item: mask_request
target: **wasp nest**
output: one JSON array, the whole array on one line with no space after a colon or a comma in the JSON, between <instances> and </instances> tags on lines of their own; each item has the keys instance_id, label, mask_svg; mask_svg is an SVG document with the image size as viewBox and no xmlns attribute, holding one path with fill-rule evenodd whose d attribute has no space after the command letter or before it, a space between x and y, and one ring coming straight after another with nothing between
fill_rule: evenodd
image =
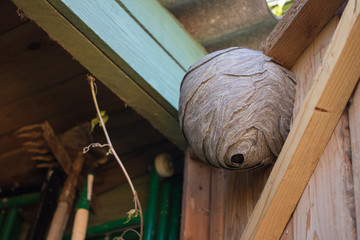
<instances>
[{"instance_id":1,"label":"wasp nest","mask_svg":"<svg viewBox=\"0 0 360 240\"><path fill-rule=\"evenodd\" d=\"M184 135L193 151L203 160L214 166L229 169L248 169L257 168L265 165L274 162L279 153L288 134L294 101L296 83L292 73L259 51L242 48L231 48L209 54L190 67L182 82L181 87L179 111L180 124Z\"/></svg>"}]
</instances>

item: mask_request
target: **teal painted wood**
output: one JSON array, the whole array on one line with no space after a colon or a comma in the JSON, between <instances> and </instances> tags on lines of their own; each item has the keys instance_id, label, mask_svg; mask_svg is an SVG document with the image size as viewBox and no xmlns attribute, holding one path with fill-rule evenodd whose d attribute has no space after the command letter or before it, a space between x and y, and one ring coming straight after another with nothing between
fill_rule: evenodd
<instances>
[{"instance_id":1,"label":"teal painted wood","mask_svg":"<svg viewBox=\"0 0 360 240\"><path fill-rule=\"evenodd\" d=\"M100 1L94 0L50 0L60 13L66 17L78 29L116 64L142 87L143 89L161 103L164 98L174 109L178 110L178 104L180 84L185 71L163 48L160 44L151 37L115 0ZM173 112L166 106L164 107Z\"/></svg>"},{"instance_id":2,"label":"teal painted wood","mask_svg":"<svg viewBox=\"0 0 360 240\"><path fill-rule=\"evenodd\" d=\"M156 0L116 0L122 3L129 11L144 27L173 57L186 70L193 64L206 54L206 50L194 40L191 37L179 24L175 18Z\"/></svg>"}]
</instances>

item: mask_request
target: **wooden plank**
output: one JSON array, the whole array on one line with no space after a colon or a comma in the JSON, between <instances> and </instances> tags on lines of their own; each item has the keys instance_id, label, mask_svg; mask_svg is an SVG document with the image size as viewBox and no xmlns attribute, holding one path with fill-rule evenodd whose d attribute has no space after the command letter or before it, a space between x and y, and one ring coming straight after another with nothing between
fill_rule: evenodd
<instances>
[{"instance_id":1,"label":"wooden plank","mask_svg":"<svg viewBox=\"0 0 360 240\"><path fill-rule=\"evenodd\" d=\"M354 239L355 235L355 220L352 215L354 206L352 181L351 162L348 156L350 149L348 126L348 122L344 113L338 123L309 181L293 215L293 239L300 239L312 238L327 239ZM317 68L320 67L324 54L338 23L338 17L335 17L319 35L294 65L293 69L298 81L298 90L295 102L294 117L299 108L311 84L312 80Z\"/></svg>"},{"instance_id":2,"label":"wooden plank","mask_svg":"<svg viewBox=\"0 0 360 240\"><path fill-rule=\"evenodd\" d=\"M272 168L270 165L264 168L251 171L236 172L236 171L227 172L226 180L225 207L226 205L224 239L238 239L242 234L260 196L269 176Z\"/></svg>"},{"instance_id":3,"label":"wooden plank","mask_svg":"<svg viewBox=\"0 0 360 240\"><path fill-rule=\"evenodd\" d=\"M81 63L85 67L96 77L101 80L104 84L136 111L145 118L150 121L152 125L178 146L184 150L186 144L179 127L177 118L177 114L175 110L170 110L151 95L142 88L122 70L106 55L64 17L50 4L44 0L36 0L31 2L23 0L14 0L13 2L24 11L27 16L32 19L55 39ZM89 3L84 4L89 6Z\"/></svg>"},{"instance_id":4,"label":"wooden plank","mask_svg":"<svg viewBox=\"0 0 360 240\"><path fill-rule=\"evenodd\" d=\"M181 79L185 72L159 45L130 15L115 1L99 2L95 0L89 1L67 0L51 0L50 3L78 29L83 34L139 85L147 92L164 105L168 110L173 112L177 109Z\"/></svg>"},{"instance_id":5,"label":"wooden plank","mask_svg":"<svg viewBox=\"0 0 360 240\"><path fill-rule=\"evenodd\" d=\"M351 239L356 240L356 235L354 208L354 202L353 183L351 165L351 160L349 159L350 149L350 140L347 116L344 111L320 159L318 164L307 185L297 206L293 216L293 233L294 239Z\"/></svg>"},{"instance_id":6,"label":"wooden plank","mask_svg":"<svg viewBox=\"0 0 360 240\"><path fill-rule=\"evenodd\" d=\"M294 239L293 234L293 218L291 218L288 223L280 239L281 240L292 240Z\"/></svg>"},{"instance_id":7,"label":"wooden plank","mask_svg":"<svg viewBox=\"0 0 360 240\"><path fill-rule=\"evenodd\" d=\"M295 118L298 113L307 93L310 88L315 75L317 70L321 65L323 59L327 48L330 43L335 30L339 22L339 17L335 16L329 23L320 33L310 45L296 62L291 69L294 73L297 80L296 93L293 112L293 118ZM293 234L294 222L293 220L294 216L292 216L282 236L282 239L292 239L294 238ZM302 215L306 215L305 213L301 213Z\"/></svg>"},{"instance_id":8,"label":"wooden plank","mask_svg":"<svg viewBox=\"0 0 360 240\"><path fill-rule=\"evenodd\" d=\"M330 1L322 0L299 0L294 2L292 6L277 25L263 44L263 52L277 61L287 68L291 68L291 67L323 28L331 19L344 1L345 0L334 0Z\"/></svg>"},{"instance_id":9,"label":"wooden plank","mask_svg":"<svg viewBox=\"0 0 360 240\"><path fill-rule=\"evenodd\" d=\"M297 81L296 90L296 94L294 103L293 114L293 120L296 117L303 103L306 96L312 85L315 75L317 71L321 65L325 55L327 49L331 41L333 35L339 22L339 17L335 16L329 23L320 33L307 49L305 51L293 66L291 70L295 75Z\"/></svg>"},{"instance_id":10,"label":"wooden plank","mask_svg":"<svg viewBox=\"0 0 360 240\"><path fill-rule=\"evenodd\" d=\"M23 18L19 17L16 11L17 9L15 5L9 0L4 0L0 2L0 35L5 33L18 26L22 24L27 19L21 19Z\"/></svg>"},{"instance_id":11,"label":"wooden plank","mask_svg":"<svg viewBox=\"0 0 360 240\"><path fill-rule=\"evenodd\" d=\"M51 127L48 122L46 122L42 124L43 134L45 140L50 148L56 159L66 174L69 175L72 169L71 169L73 161L70 158L67 152L62 144L56 135Z\"/></svg>"},{"instance_id":12,"label":"wooden plank","mask_svg":"<svg viewBox=\"0 0 360 240\"><path fill-rule=\"evenodd\" d=\"M224 169L211 168L211 172L210 207L210 212L209 235L209 240L224 240L224 220L225 212L226 206L225 208L226 178L226 173Z\"/></svg>"},{"instance_id":13,"label":"wooden plank","mask_svg":"<svg viewBox=\"0 0 360 240\"><path fill-rule=\"evenodd\" d=\"M360 85L358 85L353 97L349 110L349 118L351 143L352 159L352 166L354 190L355 208L356 227L357 233L357 239L360 239L360 127L359 129L360 123Z\"/></svg>"},{"instance_id":14,"label":"wooden plank","mask_svg":"<svg viewBox=\"0 0 360 240\"><path fill-rule=\"evenodd\" d=\"M280 237L311 175L352 92L360 75L360 63L357 59L360 55L360 25L359 10L356 6L356 1L349 1L325 56L321 67L315 76L315 80L295 120L292 128L261 196L241 239L271 239Z\"/></svg>"},{"instance_id":15,"label":"wooden plank","mask_svg":"<svg viewBox=\"0 0 360 240\"><path fill-rule=\"evenodd\" d=\"M0 108L3 113L0 117L0 122L8 127L0 130L0 134L10 133L12 131L26 125L39 122L44 121L54 116L60 116L71 110L80 109L88 105L89 98L85 97L87 93L83 90L88 88L88 83L86 82L85 75L80 76L64 82L40 92L36 95L27 97L15 102L6 105ZM91 119L93 114L88 117Z\"/></svg>"},{"instance_id":16,"label":"wooden plank","mask_svg":"<svg viewBox=\"0 0 360 240\"><path fill-rule=\"evenodd\" d=\"M211 173L210 168L208 165L201 161L195 160L190 157L190 151L185 151L185 158L184 180L183 189L182 214L180 236L180 240L201 239L209 239L209 230L210 190Z\"/></svg>"},{"instance_id":17,"label":"wooden plank","mask_svg":"<svg viewBox=\"0 0 360 240\"><path fill-rule=\"evenodd\" d=\"M91 120L96 114L92 105L89 105L89 92L83 90L89 88L86 78L86 74L81 76L62 82L59 84L38 92L34 95L19 100L7 105L0 107L4 114L0 116L0 122L9 124L7 128L2 128L0 138L1 151L6 152L21 147L21 143L12 132L25 125L42 122L46 120L50 123L56 133L61 133L77 124ZM117 98L112 92L99 82L97 85L98 91L98 98L101 99L101 109L106 110L110 116L110 122L116 121L119 117L119 111L125 108L124 103ZM126 116L126 113L121 115Z\"/></svg>"},{"instance_id":18,"label":"wooden plank","mask_svg":"<svg viewBox=\"0 0 360 240\"><path fill-rule=\"evenodd\" d=\"M206 54L206 50L201 45L194 41L192 37L186 32L183 29L179 24L176 18L171 15L157 0L140 0L136 1L128 0L116 0L123 5L123 8L129 12L130 16L136 19L149 34L172 56L174 60L180 64L183 69L187 70L189 67Z\"/></svg>"},{"instance_id":19,"label":"wooden plank","mask_svg":"<svg viewBox=\"0 0 360 240\"><path fill-rule=\"evenodd\" d=\"M0 50L2 53L0 57L1 64L0 69L1 85L0 94L2 98L0 107L28 96L35 92L39 92L83 73L86 71L79 63L72 59L71 55L67 53L64 49L49 38L48 35L32 22L27 22L10 31L5 34L0 36Z\"/></svg>"}]
</instances>

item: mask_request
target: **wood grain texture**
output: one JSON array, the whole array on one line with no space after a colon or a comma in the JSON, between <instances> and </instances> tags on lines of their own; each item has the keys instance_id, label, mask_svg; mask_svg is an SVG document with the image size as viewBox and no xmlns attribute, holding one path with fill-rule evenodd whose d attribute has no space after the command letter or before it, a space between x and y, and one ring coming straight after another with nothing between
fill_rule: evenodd
<instances>
[{"instance_id":1,"label":"wood grain texture","mask_svg":"<svg viewBox=\"0 0 360 240\"><path fill-rule=\"evenodd\" d=\"M339 22L339 17L335 16L319 34L299 58L293 66L291 70L293 71L297 79L296 94L293 112L293 118L295 118L298 113L303 102L312 84L315 75L317 70L321 65L327 48L330 43L335 30ZM295 239L294 233L293 229L298 226L294 226L294 213L286 227L282 236L282 240L289 239ZM295 211L298 216L303 216L303 220L306 221L306 214L300 211L296 210ZM322 186L323 188L327 189L332 186L328 185ZM317 171L319 164L314 171ZM307 197L302 196L303 200ZM314 183L314 181L310 180L309 183L311 182ZM318 161L323 161L322 158ZM306 225L305 223L302 225Z\"/></svg>"},{"instance_id":2,"label":"wood grain texture","mask_svg":"<svg viewBox=\"0 0 360 240\"><path fill-rule=\"evenodd\" d=\"M356 239L354 194L351 162L350 157L350 141L348 119L344 111L321 157L317 166L306 187L293 215L293 229L294 239L352 239Z\"/></svg>"},{"instance_id":3,"label":"wood grain texture","mask_svg":"<svg viewBox=\"0 0 360 240\"><path fill-rule=\"evenodd\" d=\"M290 72L259 51L242 48L230 48L209 54L194 64L185 75L181 86L179 110L179 119L183 132L193 151L203 160L213 166L232 170L258 168L273 162L280 151L288 133L295 94L295 80Z\"/></svg>"},{"instance_id":4,"label":"wood grain texture","mask_svg":"<svg viewBox=\"0 0 360 240\"><path fill-rule=\"evenodd\" d=\"M152 94L152 96L173 112L171 108L177 109L178 104L179 88L181 79L185 72L140 25L115 1L100 2L96 1L60 0L55 0L50 3L91 41L95 45L103 52L118 66L132 78L140 86L146 91Z\"/></svg>"},{"instance_id":5,"label":"wood grain texture","mask_svg":"<svg viewBox=\"0 0 360 240\"><path fill-rule=\"evenodd\" d=\"M225 205L226 209L224 222L225 226L223 239L239 239L243 232L247 224L264 187L271 172L272 166L268 166L260 169L243 172L227 172L226 179Z\"/></svg>"},{"instance_id":6,"label":"wood grain texture","mask_svg":"<svg viewBox=\"0 0 360 240\"><path fill-rule=\"evenodd\" d=\"M311 44L299 58L296 62L291 69L295 75L297 80L296 91L293 113L293 119L296 117L303 103L305 98L313 83L316 72L321 65L325 55L327 48L331 41L333 35L339 22L339 17L335 16L329 23L319 34L314 40Z\"/></svg>"},{"instance_id":7,"label":"wood grain texture","mask_svg":"<svg viewBox=\"0 0 360 240\"><path fill-rule=\"evenodd\" d=\"M277 25L264 43L263 46L263 52L277 61L287 68L290 68L296 61L313 40L323 28L331 19L344 1L345 0L335 0L331 1L321 0L299 0L294 2L292 6Z\"/></svg>"},{"instance_id":8,"label":"wood grain texture","mask_svg":"<svg viewBox=\"0 0 360 240\"><path fill-rule=\"evenodd\" d=\"M107 56L65 18L51 5L44 0L38 0L30 2L21 0L14 0L14 3L23 10L28 17L32 19L41 27L50 34L52 38L57 40L59 44L63 46L66 50L95 76L99 79L110 89L136 111L150 121L153 126L181 148L184 149L186 145L178 124L176 111L170 111L167 107L160 103L151 96L123 71Z\"/></svg>"},{"instance_id":9,"label":"wood grain texture","mask_svg":"<svg viewBox=\"0 0 360 240\"><path fill-rule=\"evenodd\" d=\"M357 59L360 55L360 26L359 9L356 5L356 1L349 1L347 5L331 42L327 50L322 64L314 78L315 80L295 120L292 128L261 196L241 239L253 238L258 239L279 238L289 219L326 145L353 90L360 75L360 63ZM342 79L341 83L338 79Z\"/></svg>"},{"instance_id":10,"label":"wood grain texture","mask_svg":"<svg viewBox=\"0 0 360 240\"><path fill-rule=\"evenodd\" d=\"M360 127L359 129L360 123L360 89L359 84L353 96L353 98L349 110L349 122L351 142L352 162L353 181L354 187L355 211L356 225L357 235L357 239L360 239Z\"/></svg>"},{"instance_id":11,"label":"wood grain texture","mask_svg":"<svg viewBox=\"0 0 360 240\"><path fill-rule=\"evenodd\" d=\"M62 144L59 139L55 134L48 122L46 122L42 124L43 134L43 136L55 157L66 174L69 175L72 169L72 162L73 162Z\"/></svg>"},{"instance_id":12,"label":"wood grain texture","mask_svg":"<svg viewBox=\"0 0 360 240\"><path fill-rule=\"evenodd\" d=\"M10 31L20 25L27 20L27 19L19 17L16 11L16 6L9 0L3 0L1 4L0 13L0 35L1 35L9 31Z\"/></svg>"},{"instance_id":13,"label":"wood grain texture","mask_svg":"<svg viewBox=\"0 0 360 240\"><path fill-rule=\"evenodd\" d=\"M205 55L206 51L202 46L192 39L191 35L186 32L174 16L170 13L156 0L140 0L136 1L128 0L117 0L124 5L125 9L129 11L130 16L133 16L142 26L169 54L185 71L195 62Z\"/></svg>"},{"instance_id":14,"label":"wood grain texture","mask_svg":"<svg viewBox=\"0 0 360 240\"><path fill-rule=\"evenodd\" d=\"M226 194L226 177L227 175L225 170L221 169L211 168L211 180L210 185L211 183L210 196L210 211L209 234L209 240L224 240L224 231L225 227L224 223L224 219L226 208L225 202Z\"/></svg>"},{"instance_id":15,"label":"wood grain texture","mask_svg":"<svg viewBox=\"0 0 360 240\"><path fill-rule=\"evenodd\" d=\"M211 171L208 165L200 161L194 160L190 158L190 151L185 151L185 158L184 180L183 189L182 214L180 234L180 240L207 239L209 239L210 205L210 191Z\"/></svg>"},{"instance_id":16,"label":"wood grain texture","mask_svg":"<svg viewBox=\"0 0 360 240\"><path fill-rule=\"evenodd\" d=\"M284 231L280 239L281 240L292 240L294 239L293 232L293 218L292 216L288 223L284 230Z\"/></svg>"},{"instance_id":17,"label":"wood grain texture","mask_svg":"<svg viewBox=\"0 0 360 240\"><path fill-rule=\"evenodd\" d=\"M356 234L354 212L354 199L351 166L351 160L349 159L350 149L350 144L348 126L348 121L345 113L343 113L316 167L294 212L292 224L293 234L293 239L356 239ZM311 83L312 76L315 75L316 69L320 66L326 49L331 40L332 33L334 32L338 23L338 17L335 17L319 35L299 59L293 68L295 74L303 76L307 75L307 78L302 78L303 84L298 86L304 88L298 93L294 108L299 108Z\"/></svg>"},{"instance_id":18,"label":"wood grain texture","mask_svg":"<svg viewBox=\"0 0 360 240\"><path fill-rule=\"evenodd\" d=\"M47 88L52 87L62 82L78 76L86 71L79 63L72 59L72 56L53 41L35 24L31 22L27 22L0 36L0 50L2 53L0 57L1 66L0 71L2 86L0 90L0 94L2 98L0 105L1 106L17 101L34 93L43 91Z\"/></svg>"}]
</instances>

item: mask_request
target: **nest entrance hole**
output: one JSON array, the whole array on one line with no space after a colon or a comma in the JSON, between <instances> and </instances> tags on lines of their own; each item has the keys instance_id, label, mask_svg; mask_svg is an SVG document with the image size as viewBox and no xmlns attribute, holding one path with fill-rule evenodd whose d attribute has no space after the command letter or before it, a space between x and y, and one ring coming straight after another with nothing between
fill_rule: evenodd
<instances>
[{"instance_id":1,"label":"nest entrance hole","mask_svg":"<svg viewBox=\"0 0 360 240\"><path fill-rule=\"evenodd\" d=\"M232 162L239 165L242 165L244 161L244 158L243 154L236 154L232 156L231 159Z\"/></svg>"}]
</instances>

